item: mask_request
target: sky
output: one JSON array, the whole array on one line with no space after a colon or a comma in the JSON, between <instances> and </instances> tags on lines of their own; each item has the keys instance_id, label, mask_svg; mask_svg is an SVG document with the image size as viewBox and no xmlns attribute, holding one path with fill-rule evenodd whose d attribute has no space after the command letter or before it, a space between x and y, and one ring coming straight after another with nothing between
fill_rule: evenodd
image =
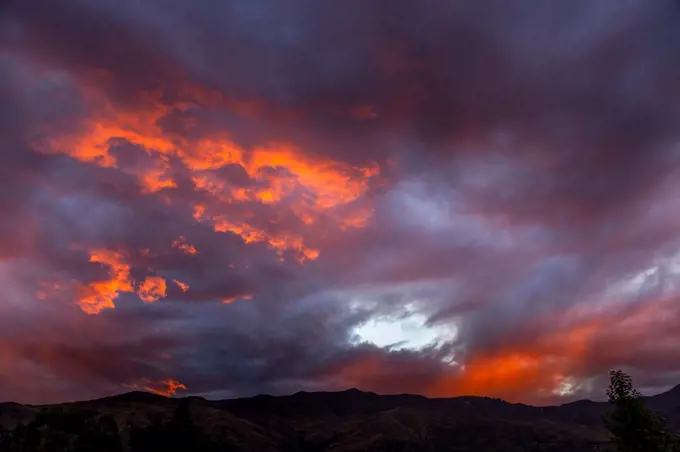
<instances>
[{"instance_id":1,"label":"sky","mask_svg":"<svg viewBox=\"0 0 680 452\"><path fill-rule=\"evenodd\" d=\"M666 0L477 1L355 0L332 1L200 0L8 0L0 10L0 400L47 403L94 398L139 389L165 394L219 398L355 388L382 393L414 393L440 397L474 394L536 404L603 397L610 369L624 368L643 392L656 393L680 383L680 185L680 3Z\"/></svg>"}]
</instances>

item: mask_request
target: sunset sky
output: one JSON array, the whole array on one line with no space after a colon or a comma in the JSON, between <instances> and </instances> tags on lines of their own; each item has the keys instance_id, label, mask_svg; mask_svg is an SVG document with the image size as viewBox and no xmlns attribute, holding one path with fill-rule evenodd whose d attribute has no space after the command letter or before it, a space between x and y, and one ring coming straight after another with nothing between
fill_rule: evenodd
<instances>
[{"instance_id":1,"label":"sunset sky","mask_svg":"<svg viewBox=\"0 0 680 452\"><path fill-rule=\"evenodd\" d=\"M231 0L8 0L0 5L0 400L45 403L100 397L137 389L214 398L356 388L383 393L416 393L430 396L485 395L536 404L558 403L580 398L603 398L609 369L624 368L644 393L661 392L680 381L680 2L667 0L450 0Z\"/></svg>"}]
</instances>

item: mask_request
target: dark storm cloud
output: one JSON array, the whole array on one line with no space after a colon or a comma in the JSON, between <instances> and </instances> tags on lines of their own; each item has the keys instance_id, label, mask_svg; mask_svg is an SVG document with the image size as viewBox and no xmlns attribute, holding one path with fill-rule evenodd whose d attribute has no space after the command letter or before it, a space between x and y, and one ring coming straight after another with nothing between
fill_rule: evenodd
<instances>
[{"instance_id":1,"label":"dark storm cloud","mask_svg":"<svg viewBox=\"0 0 680 452\"><path fill-rule=\"evenodd\" d=\"M0 336L0 376L10 389L0 397L22 399L31 394L25 380L41 384L39 368L48 371L71 398L102 394L138 380L178 379L197 394L232 395L359 386L366 389L446 395L478 391L537 401L533 390L554 385L548 372L582 379L582 395L600 388L586 383L613 366L631 366L647 388L671 384L680 369L663 364L679 338L675 317L646 312L676 294L677 210L673 181L678 169L677 137L680 9L671 1L476 2L350 1L323 4L311 1L147 2L9 1L0 25L0 142L1 280L9 287L0 302L22 326L39 317L51 326L36 338L12 328ZM380 164L382 174L339 212L348 217L356 207L374 211L365 225L340 231L327 211L307 223L295 201L227 198L237 189L258 190L291 177L289 168L258 168L258 181L242 162L194 168L188 155L153 149L180 142L196 145L223 135L245 149L287 142L312 162ZM165 278L167 297L145 305L130 291L120 293L115 309L86 317L76 307L77 290L110 277L110 265L89 261L94 250L117 250L135 285L151 275ZM426 326L452 328L439 342L422 352L382 348L353 340L354 328L374 318L408 316L412 307L429 319ZM114 163L76 153L72 139L58 142L64 149L45 150L53 137L92 134L91 125L151 116L110 134L103 146ZM491 378L482 390L473 384L491 366L538 356L560 357L540 375L511 375L505 385ZM196 207L229 222L232 232L220 232L210 221L196 220ZM297 263L298 239L320 251L319 258ZM36 297L46 283L74 284L50 299ZM614 325L641 322L634 343ZM151 190L143 178L151 174L173 183ZM467 374L442 361L452 355L470 365ZM28 363L18 371L7 364L19 355ZM292 200L308 202L314 195L299 189ZM181 239L197 251L193 255L172 244ZM245 239L257 233L274 236L273 242ZM56 398L57 386L39 393L44 400Z\"/></svg>"},{"instance_id":2,"label":"dark storm cloud","mask_svg":"<svg viewBox=\"0 0 680 452\"><path fill-rule=\"evenodd\" d=\"M40 310L24 315L15 311L12 315L13 325L4 325L0 339L0 355L3 359L2 374L7 376L10 383L0 389L0 398L7 400L18 399L25 402L42 403L77 399L84 396L91 397L119 392L122 384L135 384L141 375L160 380L166 378L168 370L172 365L170 354L180 343L177 338L156 333L144 334L146 317L137 313L134 317L120 315L115 322L103 317L85 322L80 318L61 314L49 307ZM164 317L157 312L153 317L157 330L162 327ZM5 365L10 363L12 368L6 369Z\"/></svg>"},{"instance_id":3,"label":"dark storm cloud","mask_svg":"<svg viewBox=\"0 0 680 452\"><path fill-rule=\"evenodd\" d=\"M320 7L305 1L281 6L264 2L190 5L174 2L126 9L113 2L15 3L20 27L36 52L77 69L106 69L112 96L128 98L146 90L160 89L168 99L176 97L185 78L212 87L224 97L260 101L264 118L248 126L245 119L222 119L234 134L246 133L246 142L290 135L319 142L319 152L328 147L329 135L350 145L378 149L386 144L378 139L384 134L406 135L442 153L456 147L456 139L483 135L496 128L508 128L529 146L548 147L558 164L572 170L573 178L563 190L576 194L581 186L580 201L618 193L625 188L618 180L628 180L639 167L640 149L662 141L677 121L673 101L673 72L677 67L677 6L671 2L659 2L654 5L576 2L567 7L528 1L513 5L497 2L485 7L468 4L424 7L414 2L387 3L378 1ZM345 112L364 105L372 106L378 117L373 121L356 121ZM570 148L587 147L594 151L580 154L587 162L575 161ZM301 110L297 116L279 124L281 110ZM601 174L600 188L589 188L588 177Z\"/></svg>"},{"instance_id":4,"label":"dark storm cloud","mask_svg":"<svg viewBox=\"0 0 680 452\"><path fill-rule=\"evenodd\" d=\"M678 120L673 101L673 74L679 65L677 47L677 6L671 2L658 2L653 5L576 2L567 7L527 1L518 4L496 3L483 7L467 4L423 7L413 2L384 3L378 1L319 7L303 1L283 7L262 2L215 5L174 3L125 9L112 2L46 2L14 4L26 39L41 56L73 67L77 71L97 69L109 70L110 95L127 99L143 91L160 89L167 99L189 94L178 94L185 79L210 86L226 98L254 100L264 104L262 117L255 121L237 117L218 120L248 143L286 137L314 145L318 152L378 152L387 144L379 138L388 133L417 140L419 151L456 152L456 139L484 140L486 134L502 127L519 136L519 146L547 148L553 169L567 172L560 182L545 181L550 195L574 198L588 214L608 206L620 196L630 197L631 182L658 170L660 162L649 156L659 154ZM349 109L371 105L378 115L374 121L358 121L347 114ZM300 115L279 115L286 109L301 110ZM532 193L522 190L517 197Z\"/></svg>"}]
</instances>

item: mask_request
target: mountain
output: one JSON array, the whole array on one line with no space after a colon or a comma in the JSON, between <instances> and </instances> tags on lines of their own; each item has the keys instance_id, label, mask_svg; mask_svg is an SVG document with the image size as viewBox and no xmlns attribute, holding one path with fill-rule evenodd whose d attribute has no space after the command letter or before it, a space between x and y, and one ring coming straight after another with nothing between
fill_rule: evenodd
<instances>
[{"instance_id":1,"label":"mountain","mask_svg":"<svg viewBox=\"0 0 680 452\"><path fill-rule=\"evenodd\" d=\"M210 450L249 451L332 451L336 452L365 451L543 451L568 452L591 451L595 445L606 443L608 438L602 426L601 417L610 407L607 403L584 400L558 406L540 407L510 403L497 399L482 397L466 397L431 399L416 395L380 395L353 389L340 392L301 392L288 396L274 396L264 395L248 398L212 401L197 397L177 399L141 392L134 392L101 399L57 405L58 413L88 413L96 418L106 417L113 419L124 450L132 450L135 438L155 427L159 435L173 433L178 427L162 430L159 426L175 417L180 406L186 405L191 424L201 435L219 442L221 446ZM56 406L30 406L4 402L0 407L0 428L11 430L22 424L28 424L41 413L53 412ZM680 429L680 385L667 392L646 398L648 404L667 418L670 424ZM62 417L52 418L43 416L42 429L65 422ZM136 450L148 450L137 446Z\"/></svg>"}]
</instances>

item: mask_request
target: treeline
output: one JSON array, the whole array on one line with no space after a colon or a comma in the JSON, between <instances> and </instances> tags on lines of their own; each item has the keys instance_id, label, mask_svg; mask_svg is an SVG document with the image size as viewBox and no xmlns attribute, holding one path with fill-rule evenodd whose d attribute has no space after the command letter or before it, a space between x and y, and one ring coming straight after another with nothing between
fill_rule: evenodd
<instances>
[{"instance_id":1,"label":"treeline","mask_svg":"<svg viewBox=\"0 0 680 452\"><path fill-rule=\"evenodd\" d=\"M631 377L620 370L610 371L610 382L607 392L608 400L613 406L613 410L604 417L603 421L611 436L612 444L605 447L600 447L599 450L610 452L680 452L680 436L668 426L665 420L657 413L651 410L645 403L641 395L634 387Z\"/></svg>"},{"instance_id":2,"label":"treeline","mask_svg":"<svg viewBox=\"0 0 680 452\"><path fill-rule=\"evenodd\" d=\"M155 419L148 425L143 427L127 425L122 431L111 416L101 415L94 411L76 410L54 407L45 409L37 415L35 419L26 425L22 424L10 431L0 429L0 452L185 452L189 451L204 452L228 452L238 450L235 446L227 442L212 438L201 431L194 424L189 406L188 399L181 399L172 416L167 420Z\"/></svg>"},{"instance_id":3,"label":"treeline","mask_svg":"<svg viewBox=\"0 0 680 452\"><path fill-rule=\"evenodd\" d=\"M86 452L98 451L105 452L119 452L123 450L117 424L111 416L99 416L96 412L67 410L59 406L42 410L35 419L26 425L22 424L10 431L0 430L0 452L55 452L59 451Z\"/></svg>"}]
</instances>

